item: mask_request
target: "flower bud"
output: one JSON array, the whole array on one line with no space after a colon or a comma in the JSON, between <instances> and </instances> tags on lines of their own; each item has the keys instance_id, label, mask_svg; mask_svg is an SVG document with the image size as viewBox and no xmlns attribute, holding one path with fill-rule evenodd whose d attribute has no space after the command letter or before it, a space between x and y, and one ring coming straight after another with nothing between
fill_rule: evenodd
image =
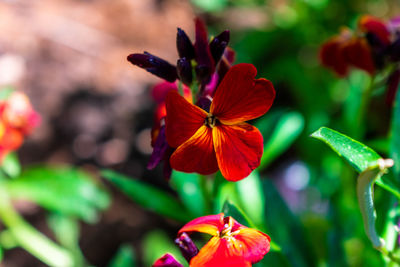
<instances>
[{"instance_id":1,"label":"flower bud","mask_svg":"<svg viewBox=\"0 0 400 267\"><path fill-rule=\"evenodd\" d=\"M199 250L189 236L184 232L175 240L175 242L179 247L181 251L182 254L189 263L191 259L198 254Z\"/></svg>"},{"instance_id":2,"label":"flower bud","mask_svg":"<svg viewBox=\"0 0 400 267\"><path fill-rule=\"evenodd\" d=\"M209 45L210 49L210 51L214 60L215 64L217 64L221 58L222 54L223 56L224 51L227 46L229 42L230 37L230 33L229 30L225 30L217 36L213 38Z\"/></svg>"},{"instance_id":3,"label":"flower bud","mask_svg":"<svg viewBox=\"0 0 400 267\"><path fill-rule=\"evenodd\" d=\"M178 53L180 58L187 58L189 61L195 57L195 52L194 47L188 36L186 34L182 29L178 28L177 36L176 41Z\"/></svg>"},{"instance_id":4,"label":"flower bud","mask_svg":"<svg viewBox=\"0 0 400 267\"><path fill-rule=\"evenodd\" d=\"M137 54L139 53L132 54L127 57L127 60L133 64L140 67L153 74L157 76L170 82L174 82L177 78L177 74L176 67L166 61L147 52L142 53L144 54Z\"/></svg>"},{"instance_id":5,"label":"flower bud","mask_svg":"<svg viewBox=\"0 0 400 267\"><path fill-rule=\"evenodd\" d=\"M179 79L185 84L189 86L191 85L192 81L192 67L190 62L187 58L183 57L183 58L178 59L177 64L177 71Z\"/></svg>"}]
</instances>

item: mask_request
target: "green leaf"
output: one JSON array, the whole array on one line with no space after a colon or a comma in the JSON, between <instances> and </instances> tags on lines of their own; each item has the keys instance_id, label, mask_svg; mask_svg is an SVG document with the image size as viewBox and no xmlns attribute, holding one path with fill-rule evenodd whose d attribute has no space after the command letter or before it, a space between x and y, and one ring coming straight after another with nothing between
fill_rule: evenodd
<instances>
[{"instance_id":1,"label":"green leaf","mask_svg":"<svg viewBox=\"0 0 400 267\"><path fill-rule=\"evenodd\" d=\"M14 92L14 89L13 89L9 87L4 87L6 88L1 88L0 91L0 101L2 101L8 99L10 95Z\"/></svg>"},{"instance_id":2,"label":"green leaf","mask_svg":"<svg viewBox=\"0 0 400 267\"><path fill-rule=\"evenodd\" d=\"M102 176L112 183L135 202L145 208L157 213L179 221L185 222L191 219L191 217L184 206L177 199L177 198L157 188L150 185L115 172L110 170L102 170Z\"/></svg>"},{"instance_id":3,"label":"green leaf","mask_svg":"<svg viewBox=\"0 0 400 267\"><path fill-rule=\"evenodd\" d=\"M304 127L304 120L301 114L297 112L293 111L291 112L287 112L280 116L276 123L271 135L266 140L264 146L264 152L261 161L259 169L261 170L265 168L274 160L289 148L301 133ZM255 127L262 129L265 127L261 126L265 122L261 121ZM261 130L263 133L265 132Z\"/></svg>"},{"instance_id":4,"label":"green leaf","mask_svg":"<svg viewBox=\"0 0 400 267\"><path fill-rule=\"evenodd\" d=\"M219 11L223 9L227 4L227 0L192 0L193 4L197 5L200 8L206 11L212 12L215 11Z\"/></svg>"},{"instance_id":5,"label":"green leaf","mask_svg":"<svg viewBox=\"0 0 400 267\"><path fill-rule=\"evenodd\" d=\"M207 210L205 197L201 189L201 181L202 177L198 174L194 173L186 173L175 171L173 171L171 179L171 184L176 190L179 196L186 208L194 217L198 217L206 215L206 210Z\"/></svg>"},{"instance_id":6,"label":"green leaf","mask_svg":"<svg viewBox=\"0 0 400 267\"><path fill-rule=\"evenodd\" d=\"M60 244L71 252L74 258L75 266L84 266L85 259L80 249L79 242L79 237L80 233L79 224L76 219L59 214L54 213L49 215L47 221L49 226L52 230L57 240Z\"/></svg>"},{"instance_id":7,"label":"green leaf","mask_svg":"<svg viewBox=\"0 0 400 267\"><path fill-rule=\"evenodd\" d=\"M222 212L223 212L225 216L230 216L232 217L241 224L251 228L255 228L256 227L249 217L238 207L235 204L228 200L226 200L221 211Z\"/></svg>"},{"instance_id":8,"label":"green leaf","mask_svg":"<svg viewBox=\"0 0 400 267\"><path fill-rule=\"evenodd\" d=\"M144 266L152 266L155 261L162 256L167 253L173 255L178 262L183 263L187 261L181 256L180 251L176 245L172 241L174 237L168 235L164 232L159 230L155 230L147 234L144 238L142 243L143 251L143 256Z\"/></svg>"},{"instance_id":9,"label":"green leaf","mask_svg":"<svg viewBox=\"0 0 400 267\"><path fill-rule=\"evenodd\" d=\"M345 159L350 165L354 167L357 172L361 172L367 169L368 167L376 164L377 160L381 158L375 151L363 144L345 135L333 130L326 127L322 127L311 135L311 136L317 139L321 140L330 146L337 154ZM396 180L397 179L391 179L387 176L385 177L380 177L376 180L376 184L389 191L395 195L400 198L400 186Z\"/></svg>"},{"instance_id":10,"label":"green leaf","mask_svg":"<svg viewBox=\"0 0 400 267\"><path fill-rule=\"evenodd\" d=\"M136 266L135 261L135 256L133 248L129 244L124 244L120 246L120 247L109 264L108 267L134 267Z\"/></svg>"},{"instance_id":11,"label":"green leaf","mask_svg":"<svg viewBox=\"0 0 400 267\"><path fill-rule=\"evenodd\" d=\"M7 175L13 178L17 177L20 173L21 171L21 167L17 154L14 152L10 153L8 153L3 160L1 168Z\"/></svg>"},{"instance_id":12,"label":"green leaf","mask_svg":"<svg viewBox=\"0 0 400 267\"><path fill-rule=\"evenodd\" d=\"M265 199L263 189L262 191L262 186L259 175L258 171L253 171L248 177L242 180L235 183L236 188L238 192L238 197L239 195L241 205L248 215L257 226L260 226L264 224L264 203Z\"/></svg>"},{"instance_id":13,"label":"green leaf","mask_svg":"<svg viewBox=\"0 0 400 267\"><path fill-rule=\"evenodd\" d=\"M326 127L322 127L311 135L311 136L317 139L321 140L331 147L338 155L342 157L352 166L358 171L356 172L361 172L371 165L375 163L380 157L375 151L361 143L349 137L334 130L330 129Z\"/></svg>"},{"instance_id":14,"label":"green leaf","mask_svg":"<svg viewBox=\"0 0 400 267\"><path fill-rule=\"evenodd\" d=\"M392 159L393 159L395 163L393 169L394 169L394 173L396 177L395 180L400 180L400 90L398 89L394 106L393 111L391 126L391 130L390 155Z\"/></svg>"},{"instance_id":15,"label":"green leaf","mask_svg":"<svg viewBox=\"0 0 400 267\"><path fill-rule=\"evenodd\" d=\"M282 198L272 182L267 179L263 179L263 186L265 198L265 217L267 233L271 238L271 240L278 244L282 248L282 252L290 262L290 266L316 266L316 258L313 254L310 244L304 233L304 228L296 216L291 212L286 203ZM264 260L268 260L267 256Z\"/></svg>"},{"instance_id":16,"label":"green leaf","mask_svg":"<svg viewBox=\"0 0 400 267\"><path fill-rule=\"evenodd\" d=\"M66 215L76 216L88 222L92 222L96 220L98 215L98 211L106 209L109 206L110 200L108 193L97 184L93 180L87 173L74 168L58 167L42 167L33 167L24 171L19 177L6 183L6 186L11 198L29 200L38 204L47 209L65 214Z\"/></svg>"}]
</instances>

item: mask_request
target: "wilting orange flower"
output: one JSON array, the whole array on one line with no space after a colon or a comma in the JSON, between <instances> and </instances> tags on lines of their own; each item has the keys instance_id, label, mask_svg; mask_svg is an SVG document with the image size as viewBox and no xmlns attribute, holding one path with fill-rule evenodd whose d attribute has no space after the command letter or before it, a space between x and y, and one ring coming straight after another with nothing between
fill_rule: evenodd
<instances>
[{"instance_id":1,"label":"wilting orange flower","mask_svg":"<svg viewBox=\"0 0 400 267\"><path fill-rule=\"evenodd\" d=\"M34 110L28 98L25 94L19 92L15 92L5 101L0 102L0 162L6 154L19 148L22 144L25 136L31 133L34 127L36 127L40 120L39 115Z\"/></svg>"},{"instance_id":2,"label":"wilting orange flower","mask_svg":"<svg viewBox=\"0 0 400 267\"><path fill-rule=\"evenodd\" d=\"M224 218L224 213L216 215L211 215L197 218L188 223L179 230L178 235L185 233L198 232L209 234L213 236L204 247L200 249L199 253L190 260L190 267L211 267L220 266L243 267L248 266L261 260L270 249L270 237L260 231L244 226L240 224L230 216Z\"/></svg>"},{"instance_id":3,"label":"wilting orange flower","mask_svg":"<svg viewBox=\"0 0 400 267\"><path fill-rule=\"evenodd\" d=\"M175 91L169 92L166 99L167 114L166 119L166 136L168 144L176 149L170 158L171 168L185 172L196 172L204 175L213 173L220 169L223 176L229 181L237 181L246 177L259 165L263 150L263 137L257 128L244 122L265 114L270 108L275 97L275 91L271 82L265 79L255 79L257 71L252 64L239 64L231 67L217 89L208 112L188 102Z\"/></svg>"}]
</instances>

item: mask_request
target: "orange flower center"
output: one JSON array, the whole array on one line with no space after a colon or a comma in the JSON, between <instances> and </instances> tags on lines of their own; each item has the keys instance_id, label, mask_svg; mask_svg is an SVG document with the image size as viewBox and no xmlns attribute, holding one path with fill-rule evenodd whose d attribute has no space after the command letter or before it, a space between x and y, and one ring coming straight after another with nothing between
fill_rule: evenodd
<instances>
[{"instance_id":1,"label":"orange flower center","mask_svg":"<svg viewBox=\"0 0 400 267\"><path fill-rule=\"evenodd\" d=\"M212 128L216 125L217 121L217 118L213 115L209 113L206 118L204 122L204 124L211 128Z\"/></svg>"}]
</instances>

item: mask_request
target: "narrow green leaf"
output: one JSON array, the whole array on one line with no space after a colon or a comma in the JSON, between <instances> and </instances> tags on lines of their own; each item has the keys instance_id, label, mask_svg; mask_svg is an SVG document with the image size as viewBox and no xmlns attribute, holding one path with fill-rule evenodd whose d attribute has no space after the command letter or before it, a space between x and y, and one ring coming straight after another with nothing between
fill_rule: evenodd
<instances>
[{"instance_id":1,"label":"narrow green leaf","mask_svg":"<svg viewBox=\"0 0 400 267\"><path fill-rule=\"evenodd\" d=\"M135 254L133 249L131 245L125 244L124 244L120 246L120 247L109 264L108 267L134 267L136 266L135 261Z\"/></svg>"},{"instance_id":2,"label":"narrow green leaf","mask_svg":"<svg viewBox=\"0 0 400 267\"><path fill-rule=\"evenodd\" d=\"M145 208L157 213L179 221L186 222L191 218L183 204L177 200L177 198L161 190L150 185L115 172L110 170L102 170L102 176L112 183L135 202Z\"/></svg>"},{"instance_id":3,"label":"narrow green leaf","mask_svg":"<svg viewBox=\"0 0 400 267\"><path fill-rule=\"evenodd\" d=\"M206 215L206 201L203 193L201 190L201 178L199 174L193 173L186 173L175 171L173 171L171 179L171 184L176 190L179 196L186 208L194 217L198 217Z\"/></svg>"},{"instance_id":4,"label":"narrow green leaf","mask_svg":"<svg viewBox=\"0 0 400 267\"><path fill-rule=\"evenodd\" d=\"M92 222L97 219L98 211L107 208L110 202L110 198L107 192L94 182L92 178L86 173L77 169L61 167L43 167L37 166L26 170L17 178L6 183L6 186L11 198L18 199L23 199L32 201L47 209L73 216L77 216L88 222Z\"/></svg>"},{"instance_id":5,"label":"narrow green leaf","mask_svg":"<svg viewBox=\"0 0 400 267\"><path fill-rule=\"evenodd\" d=\"M258 171L253 171L248 177L240 181L235 183L236 188L238 192L238 195L240 199L241 205L248 215L257 226L263 225L264 219L264 203L265 199L263 189L262 191L262 186L259 175Z\"/></svg>"},{"instance_id":6,"label":"narrow green leaf","mask_svg":"<svg viewBox=\"0 0 400 267\"><path fill-rule=\"evenodd\" d=\"M13 178L17 177L20 173L21 171L21 167L17 154L14 152L7 154L3 160L1 168L7 175Z\"/></svg>"},{"instance_id":7,"label":"narrow green leaf","mask_svg":"<svg viewBox=\"0 0 400 267\"><path fill-rule=\"evenodd\" d=\"M316 258L312 250L308 239L306 238L304 229L301 223L295 215L291 211L284 200L282 198L272 182L268 179L263 179L263 186L265 198L265 218L267 233L271 238L272 241L278 244L282 248L282 252L290 262L290 266L297 266L301 267L316 266ZM267 256L264 260L268 260Z\"/></svg>"},{"instance_id":8,"label":"narrow green leaf","mask_svg":"<svg viewBox=\"0 0 400 267\"><path fill-rule=\"evenodd\" d=\"M320 140L321 140L331 147L339 156L341 156L351 165L359 172L361 172L366 169L370 165L375 163L380 157L375 151L361 143L349 137L334 130L330 129L326 127L322 127L315 132L310 136Z\"/></svg>"},{"instance_id":9,"label":"narrow green leaf","mask_svg":"<svg viewBox=\"0 0 400 267\"><path fill-rule=\"evenodd\" d=\"M291 111L293 112L288 112L279 117L279 119L270 137L265 141L264 148L264 152L261 161L259 169L261 170L265 168L275 159L288 149L300 134L304 127L304 120L301 114L297 112Z\"/></svg>"},{"instance_id":10,"label":"narrow green leaf","mask_svg":"<svg viewBox=\"0 0 400 267\"><path fill-rule=\"evenodd\" d=\"M399 180L400 178L400 90L398 90L396 96L395 104L394 105L392 118L391 125L391 134L390 151L390 155L392 159L393 159L395 163L393 168L395 176L396 176L395 180Z\"/></svg>"}]
</instances>

